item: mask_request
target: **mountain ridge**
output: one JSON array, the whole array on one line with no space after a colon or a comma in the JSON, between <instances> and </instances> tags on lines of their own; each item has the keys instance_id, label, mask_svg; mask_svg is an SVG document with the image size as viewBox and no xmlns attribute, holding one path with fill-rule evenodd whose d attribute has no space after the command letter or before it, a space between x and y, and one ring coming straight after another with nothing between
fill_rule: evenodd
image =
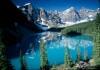
<instances>
[{"instance_id":1,"label":"mountain ridge","mask_svg":"<svg viewBox=\"0 0 100 70\"><path fill-rule=\"evenodd\" d=\"M26 4L22 6L18 6L16 7L22 10L24 14L26 14L29 21L32 21L32 19L35 20L36 25L37 24L43 25L48 27L46 28L57 27L64 27L76 24L83 22L91 21L95 19L97 13L100 12L100 8L95 9L97 10L92 10L82 7L84 8L82 8L78 11L73 7L67 9L61 12L60 12L56 10L54 12L48 11L50 12L45 11L45 9L41 8L36 8L38 9L34 8L34 6L30 3L26 3Z\"/></svg>"}]
</instances>

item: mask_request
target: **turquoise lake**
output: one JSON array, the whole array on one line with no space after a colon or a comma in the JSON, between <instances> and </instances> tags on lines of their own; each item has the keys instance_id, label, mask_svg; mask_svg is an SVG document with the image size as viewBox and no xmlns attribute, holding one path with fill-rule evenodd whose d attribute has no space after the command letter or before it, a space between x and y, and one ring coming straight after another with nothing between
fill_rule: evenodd
<instances>
[{"instance_id":1,"label":"turquoise lake","mask_svg":"<svg viewBox=\"0 0 100 70\"><path fill-rule=\"evenodd\" d=\"M93 39L92 36L80 35L81 36L70 37L66 37L61 35L61 33L57 32L45 32L41 33L33 34L28 34L22 37L20 42L17 43L19 44L15 44L11 47L10 47L8 55L10 52L10 55L9 56L12 64L16 70L20 70L20 66L19 51L21 49L26 59L28 67L29 70L39 70L40 66L40 51L39 46L40 48L40 43L41 39L45 39L44 40L46 44L47 53L49 64L52 65L56 63L58 65L62 64L64 63L65 51L66 45L67 43L69 48L71 59L72 57L73 62L75 62L76 58L77 46L80 45L81 49L81 56L82 60L84 56L83 57L84 53L84 50L87 50L88 52L88 58L92 58L93 43Z\"/></svg>"}]
</instances>

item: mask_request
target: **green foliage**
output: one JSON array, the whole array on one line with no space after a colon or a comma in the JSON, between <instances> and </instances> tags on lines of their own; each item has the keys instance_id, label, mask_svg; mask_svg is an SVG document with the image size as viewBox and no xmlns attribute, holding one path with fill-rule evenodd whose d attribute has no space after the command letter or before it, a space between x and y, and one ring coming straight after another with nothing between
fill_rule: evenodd
<instances>
[{"instance_id":1,"label":"green foliage","mask_svg":"<svg viewBox=\"0 0 100 70\"><path fill-rule=\"evenodd\" d=\"M81 54L80 45L78 45L77 49L76 60L78 63L81 59Z\"/></svg>"},{"instance_id":2,"label":"green foliage","mask_svg":"<svg viewBox=\"0 0 100 70\"><path fill-rule=\"evenodd\" d=\"M28 70L26 60L24 56L23 58L22 52L20 49L20 60L21 66L21 70Z\"/></svg>"},{"instance_id":3,"label":"green foliage","mask_svg":"<svg viewBox=\"0 0 100 70\"><path fill-rule=\"evenodd\" d=\"M6 56L6 47L1 41L1 37L0 38L0 69L3 70L14 70L11 64L10 63L10 62ZM1 35L1 34L0 32L0 37Z\"/></svg>"},{"instance_id":4,"label":"green foliage","mask_svg":"<svg viewBox=\"0 0 100 70\"><path fill-rule=\"evenodd\" d=\"M72 66L72 62L69 52L68 45L66 46L65 57L64 64L64 68L71 67Z\"/></svg>"},{"instance_id":5,"label":"green foliage","mask_svg":"<svg viewBox=\"0 0 100 70\"><path fill-rule=\"evenodd\" d=\"M78 33L85 34L92 35L93 25L94 21L88 21L90 22L86 22L77 24L70 26L67 27L62 30L61 33L65 35L66 34L69 32L74 31Z\"/></svg>"},{"instance_id":6,"label":"green foliage","mask_svg":"<svg viewBox=\"0 0 100 70\"><path fill-rule=\"evenodd\" d=\"M40 44L40 54L41 58L40 56L41 62L40 69L43 70L49 70L50 69L47 57L46 49L44 41L42 40Z\"/></svg>"},{"instance_id":7,"label":"green foliage","mask_svg":"<svg viewBox=\"0 0 100 70\"><path fill-rule=\"evenodd\" d=\"M93 25L93 29L94 27L93 32L93 40L94 44L93 55L93 59L95 63L94 62L95 66L100 66L100 13L98 13L96 17L95 22Z\"/></svg>"}]
</instances>

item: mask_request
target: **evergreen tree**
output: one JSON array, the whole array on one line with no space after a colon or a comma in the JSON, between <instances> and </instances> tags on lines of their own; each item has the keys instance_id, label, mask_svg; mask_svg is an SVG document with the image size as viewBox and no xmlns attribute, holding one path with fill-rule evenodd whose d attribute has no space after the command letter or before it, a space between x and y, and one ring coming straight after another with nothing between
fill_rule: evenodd
<instances>
[{"instance_id":1,"label":"evergreen tree","mask_svg":"<svg viewBox=\"0 0 100 70\"><path fill-rule=\"evenodd\" d=\"M21 70L27 70L27 64L25 58L25 56L24 58L21 50L20 51L20 58Z\"/></svg>"},{"instance_id":2,"label":"evergreen tree","mask_svg":"<svg viewBox=\"0 0 100 70\"><path fill-rule=\"evenodd\" d=\"M84 61L87 61L88 59L88 53L86 49L84 52Z\"/></svg>"},{"instance_id":3,"label":"evergreen tree","mask_svg":"<svg viewBox=\"0 0 100 70\"><path fill-rule=\"evenodd\" d=\"M11 66L10 62L6 56L6 47L1 41L2 36L1 38L1 31L0 33L0 70L14 70L12 64Z\"/></svg>"},{"instance_id":4,"label":"evergreen tree","mask_svg":"<svg viewBox=\"0 0 100 70\"><path fill-rule=\"evenodd\" d=\"M27 64L25 56L23 58L23 62L25 70L28 70Z\"/></svg>"},{"instance_id":5,"label":"evergreen tree","mask_svg":"<svg viewBox=\"0 0 100 70\"><path fill-rule=\"evenodd\" d=\"M53 70L57 70L57 65L56 62L53 66Z\"/></svg>"},{"instance_id":6,"label":"evergreen tree","mask_svg":"<svg viewBox=\"0 0 100 70\"><path fill-rule=\"evenodd\" d=\"M94 43L93 56L94 61L95 65L96 66L100 66L100 13L98 13L96 17L95 22L93 26L93 39Z\"/></svg>"},{"instance_id":7,"label":"evergreen tree","mask_svg":"<svg viewBox=\"0 0 100 70\"><path fill-rule=\"evenodd\" d=\"M40 56L41 62L40 69L43 70L49 70L50 69L47 57L46 49L44 41L42 40L40 44Z\"/></svg>"},{"instance_id":8,"label":"evergreen tree","mask_svg":"<svg viewBox=\"0 0 100 70\"><path fill-rule=\"evenodd\" d=\"M22 51L20 49L20 58L21 70L25 69L24 68L23 59Z\"/></svg>"},{"instance_id":9,"label":"evergreen tree","mask_svg":"<svg viewBox=\"0 0 100 70\"><path fill-rule=\"evenodd\" d=\"M71 67L72 66L72 62L69 52L68 45L66 46L65 57L64 64L64 68Z\"/></svg>"},{"instance_id":10,"label":"evergreen tree","mask_svg":"<svg viewBox=\"0 0 100 70\"><path fill-rule=\"evenodd\" d=\"M81 59L81 52L79 44L77 48L76 60L78 63Z\"/></svg>"}]
</instances>

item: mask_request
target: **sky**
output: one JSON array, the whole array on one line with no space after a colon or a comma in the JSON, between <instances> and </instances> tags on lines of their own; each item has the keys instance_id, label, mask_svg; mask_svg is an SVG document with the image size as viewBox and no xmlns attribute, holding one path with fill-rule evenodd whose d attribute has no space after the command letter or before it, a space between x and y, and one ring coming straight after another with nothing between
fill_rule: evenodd
<instances>
[{"instance_id":1,"label":"sky","mask_svg":"<svg viewBox=\"0 0 100 70\"><path fill-rule=\"evenodd\" d=\"M26 3L32 3L32 5L36 8L43 8L47 11L56 11L54 10L62 11L67 9L71 7L73 7L77 10L79 10L83 7L93 10L98 9L96 8L100 8L100 0L12 0L15 5L17 5L21 6L25 4Z\"/></svg>"}]
</instances>

